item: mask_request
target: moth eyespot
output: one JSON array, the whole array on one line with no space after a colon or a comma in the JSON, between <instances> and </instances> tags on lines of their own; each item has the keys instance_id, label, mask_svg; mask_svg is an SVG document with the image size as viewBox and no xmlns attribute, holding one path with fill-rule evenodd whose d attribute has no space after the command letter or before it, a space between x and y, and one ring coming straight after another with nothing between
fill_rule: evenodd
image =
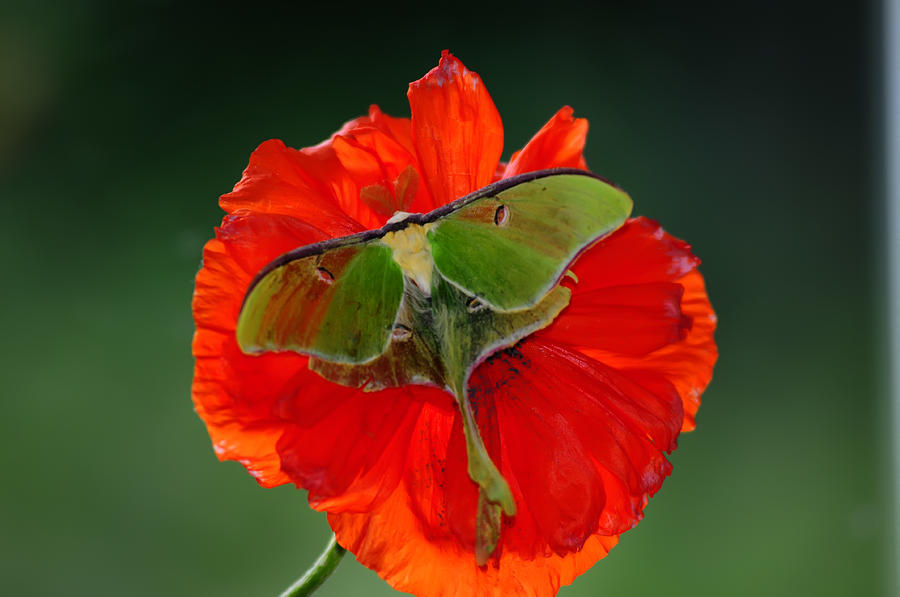
<instances>
[{"instance_id":1,"label":"moth eyespot","mask_svg":"<svg viewBox=\"0 0 900 597\"><path fill-rule=\"evenodd\" d=\"M412 331L406 326L402 324L395 324L391 334L392 341L400 342L408 340L412 336Z\"/></svg>"},{"instance_id":2,"label":"moth eyespot","mask_svg":"<svg viewBox=\"0 0 900 597\"><path fill-rule=\"evenodd\" d=\"M334 275L327 269L323 267L317 267L317 272L320 279L324 282L330 284L334 281Z\"/></svg>"},{"instance_id":3,"label":"moth eyespot","mask_svg":"<svg viewBox=\"0 0 900 597\"><path fill-rule=\"evenodd\" d=\"M507 223L509 216L509 211L505 205L501 205L497 207L494 216L494 221L495 225L499 226L503 226Z\"/></svg>"},{"instance_id":4,"label":"moth eyespot","mask_svg":"<svg viewBox=\"0 0 900 597\"><path fill-rule=\"evenodd\" d=\"M474 313L482 310L486 308L486 305L476 297L470 297L466 302L466 308L469 313Z\"/></svg>"}]
</instances>

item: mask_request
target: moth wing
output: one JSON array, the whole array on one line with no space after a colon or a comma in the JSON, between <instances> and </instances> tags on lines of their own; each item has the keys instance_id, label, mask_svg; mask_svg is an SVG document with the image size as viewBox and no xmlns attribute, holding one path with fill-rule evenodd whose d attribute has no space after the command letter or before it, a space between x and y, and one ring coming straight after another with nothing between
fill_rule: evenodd
<instances>
[{"instance_id":1,"label":"moth wing","mask_svg":"<svg viewBox=\"0 0 900 597\"><path fill-rule=\"evenodd\" d=\"M236 333L238 344L244 352L293 351L340 363L362 363L377 357L386 349L403 293L402 272L391 256L391 249L377 240L328 248L310 253L305 247L286 254L262 270L247 294L238 321Z\"/></svg>"},{"instance_id":2,"label":"moth wing","mask_svg":"<svg viewBox=\"0 0 900 597\"><path fill-rule=\"evenodd\" d=\"M590 244L621 226L630 214L633 202L625 192L589 173L550 173L467 203L433 222L428 233L435 265L442 275L465 291L498 310L513 311L532 307L544 297L558 281L571 261Z\"/></svg>"}]
</instances>

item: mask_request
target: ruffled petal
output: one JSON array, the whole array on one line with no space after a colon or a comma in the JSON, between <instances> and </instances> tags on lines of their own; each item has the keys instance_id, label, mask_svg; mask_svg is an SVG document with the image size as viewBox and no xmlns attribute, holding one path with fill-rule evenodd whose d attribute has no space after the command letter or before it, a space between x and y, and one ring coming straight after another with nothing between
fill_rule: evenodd
<instances>
[{"instance_id":1,"label":"ruffled petal","mask_svg":"<svg viewBox=\"0 0 900 597\"><path fill-rule=\"evenodd\" d=\"M275 139L262 143L253 153L241 179L232 192L220 197L220 205L228 214L242 209L257 212L287 215L313 226L330 236L345 236L365 229L356 220L358 189L339 163L329 143L299 151L285 146L282 141Z\"/></svg>"},{"instance_id":2,"label":"ruffled petal","mask_svg":"<svg viewBox=\"0 0 900 597\"><path fill-rule=\"evenodd\" d=\"M622 372L645 387L661 391L673 386L682 398L684 414L683 431L693 430L701 394L710 381L718 353L713 337L717 321L706 293L702 276L695 270L700 260L692 254L689 245L665 233L655 221L636 217L585 252L571 267L578 279L569 308L549 327L537 333L539 337L573 346L585 354Z\"/></svg>"},{"instance_id":3,"label":"ruffled petal","mask_svg":"<svg viewBox=\"0 0 900 597\"><path fill-rule=\"evenodd\" d=\"M239 210L225 217L221 227L216 231L230 257L252 278L260 270L278 256L301 246L318 242L329 238L326 233L307 223L286 215L257 213L246 210ZM248 288L232 288L237 291L242 303L244 293Z\"/></svg>"},{"instance_id":4,"label":"ruffled petal","mask_svg":"<svg viewBox=\"0 0 900 597\"><path fill-rule=\"evenodd\" d=\"M216 453L220 460L235 460L241 462L260 484L270 487L288 482L288 477L281 472L280 459L275 448L282 426L270 413L275 400L268 389L280 387L299 367L305 367L305 359L298 357L294 359L281 355L266 355L254 358L241 354L234 340L233 328L239 301L243 293L243 282L249 283L249 277L228 255L221 241L215 239L208 242L204 252L204 266L198 274L194 300L194 315L197 326L192 347L195 361L192 397L196 411L206 424ZM248 385L262 381L258 386Z\"/></svg>"},{"instance_id":5,"label":"ruffled petal","mask_svg":"<svg viewBox=\"0 0 900 597\"><path fill-rule=\"evenodd\" d=\"M242 354L232 339L233 335L204 330L195 335L194 349L196 361L192 392L195 408L206 424L216 453L220 460L234 460L243 464L262 486L271 487L289 482L291 478L283 472L276 444L284 429L284 423L272 414L274 407L284 393L292 391L292 380L306 368L306 359L297 355L285 354L279 355L271 354L253 357Z\"/></svg>"},{"instance_id":6,"label":"ruffled petal","mask_svg":"<svg viewBox=\"0 0 900 597\"><path fill-rule=\"evenodd\" d=\"M374 126L360 126L342 135L336 135L333 141L333 147L338 159L359 189L358 220L369 229L380 227L397 211L416 212L420 213L430 211L435 207L425 185L421 183L415 158L400 142Z\"/></svg>"},{"instance_id":7,"label":"ruffled petal","mask_svg":"<svg viewBox=\"0 0 900 597\"><path fill-rule=\"evenodd\" d=\"M220 459L240 461L263 486L273 486L289 482L289 477L283 473L275 445L285 425L272 411L280 397L297 389L291 386L299 372L306 370L307 358L291 353L248 356L240 351L234 338L234 329L245 291L257 270L285 251L323 239L323 233L310 225L280 214L262 214L241 210L226 217L217 232L217 238L208 242L204 249L203 266L197 275L193 300L193 310L196 327L192 350L195 357L195 366L192 393L195 409L207 425L216 453Z\"/></svg>"},{"instance_id":8,"label":"ruffled petal","mask_svg":"<svg viewBox=\"0 0 900 597\"><path fill-rule=\"evenodd\" d=\"M469 70L456 58L445 50L438 65L423 78L410 84L408 94L411 109L413 141L426 184L437 205L442 205L480 188L491 182L502 151L503 141L503 129L499 114L479 76Z\"/></svg>"},{"instance_id":9,"label":"ruffled petal","mask_svg":"<svg viewBox=\"0 0 900 597\"><path fill-rule=\"evenodd\" d=\"M370 123L379 130L392 138L405 149L411 155L415 155L415 149L412 138L411 122L409 118L394 117L384 114L378 106L373 104L369 109L368 118Z\"/></svg>"},{"instance_id":10,"label":"ruffled petal","mask_svg":"<svg viewBox=\"0 0 900 597\"><path fill-rule=\"evenodd\" d=\"M515 517L505 518L499 546L487 566L479 569L474 560L474 531L477 491L466 472L465 449L459 415L449 395L439 393L421 404L407 450L403 482L368 514L330 513L328 517L340 543L399 590L426 596L527 594L550 596L604 555L616 543L616 536L638 522L648 497L655 492L672 469L662 453L673 448L682 420L681 402L674 388L655 394L607 366L570 349L529 338L515 350L503 351L477 368L471 381L471 398L481 433L491 456L509 482L519 508Z\"/></svg>"},{"instance_id":11,"label":"ruffled petal","mask_svg":"<svg viewBox=\"0 0 900 597\"><path fill-rule=\"evenodd\" d=\"M627 221L619 230L599 241L581 255L570 268L578 277L577 292L585 292L600 288L650 283L672 282L696 268L701 261L692 254L690 245L667 234L656 221L638 216Z\"/></svg>"},{"instance_id":12,"label":"ruffled petal","mask_svg":"<svg viewBox=\"0 0 900 597\"><path fill-rule=\"evenodd\" d=\"M408 503L418 521L418 526L431 541L462 549L474 559L476 517L478 494L477 487L469 477L463 426L455 401L449 393L443 393L443 401L438 395L423 411L416 434L419 444L410 447L405 482L409 496ZM478 409L475 414L482 438L495 465L501 467L501 459L496 412L489 409Z\"/></svg>"},{"instance_id":13,"label":"ruffled petal","mask_svg":"<svg viewBox=\"0 0 900 597\"><path fill-rule=\"evenodd\" d=\"M692 319L684 315L681 309L681 302L684 289L679 283L661 282L600 288L588 291L576 290L566 311L541 337L563 344L603 349L633 356L640 356L684 339L692 324Z\"/></svg>"},{"instance_id":14,"label":"ruffled petal","mask_svg":"<svg viewBox=\"0 0 900 597\"><path fill-rule=\"evenodd\" d=\"M682 399L684 411L683 431L692 431L696 426L695 416L700 405L702 393L710 382L718 354L714 338L717 320L707 295L703 278L699 272L692 271L674 281L685 288L680 307L683 317L690 319L692 323L683 340L673 343L641 356L637 356L599 349L581 348L582 352L621 371L644 386L651 387L670 384L675 387Z\"/></svg>"},{"instance_id":15,"label":"ruffled petal","mask_svg":"<svg viewBox=\"0 0 900 597\"><path fill-rule=\"evenodd\" d=\"M505 178L532 171L550 168L568 168L587 169L583 153L589 122L583 118L573 119L573 108L566 106L558 111L532 138L520 151L515 152L503 172L501 177Z\"/></svg>"},{"instance_id":16,"label":"ruffled petal","mask_svg":"<svg viewBox=\"0 0 900 597\"><path fill-rule=\"evenodd\" d=\"M375 507L390 495L403 474L407 451L422 404L418 397L438 390L421 387L407 387L371 393L328 383L308 370L306 376L319 378L306 384L304 392L286 396L276 408L291 424L278 443L283 468L297 486L309 490L309 501L314 508L331 512L365 512Z\"/></svg>"},{"instance_id":17,"label":"ruffled petal","mask_svg":"<svg viewBox=\"0 0 900 597\"><path fill-rule=\"evenodd\" d=\"M477 368L472 377L473 394L480 402L480 409L495 410L502 448L502 472L510 483L520 509L501 539L503 548L528 557L565 554L579 550L588 537L596 533L613 536L631 528L640 519L644 501L658 489L671 468L662 453L674 449L682 418L681 402L675 390L652 392L611 368L576 351L531 336L515 349L498 354Z\"/></svg>"},{"instance_id":18,"label":"ruffled petal","mask_svg":"<svg viewBox=\"0 0 900 597\"><path fill-rule=\"evenodd\" d=\"M454 438L462 434L452 402L428 402L422 405L409 449L407 474L391 495L370 512L329 514L329 521L341 545L353 552L361 563L374 570L396 589L428 597L474 597L506 595L529 595L540 597L556 594L560 586L568 584L606 554L616 543L618 537L593 535L586 540L581 550L564 556L553 554L537 558L526 557L502 546L485 567L477 567L471 546L459 541L459 533L469 535L465 529L453 528L474 523L475 499L451 500L448 508L448 494L467 486L475 496L474 486L466 477L463 484L455 482L460 470L465 474L465 461L460 459ZM431 524L423 524L423 514L426 510ZM464 514L456 509L465 510L465 521L456 520Z\"/></svg>"}]
</instances>

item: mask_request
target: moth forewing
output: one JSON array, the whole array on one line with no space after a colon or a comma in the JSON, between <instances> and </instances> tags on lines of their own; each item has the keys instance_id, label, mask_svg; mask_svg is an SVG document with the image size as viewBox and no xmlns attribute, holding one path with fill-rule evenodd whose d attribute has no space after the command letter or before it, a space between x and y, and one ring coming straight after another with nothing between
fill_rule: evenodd
<instances>
[{"instance_id":1,"label":"moth forewing","mask_svg":"<svg viewBox=\"0 0 900 597\"><path fill-rule=\"evenodd\" d=\"M363 363L380 355L386 349L403 293L403 274L392 258L390 249L377 241L370 241L338 247L289 261L270 270L252 287L246 298L239 317L236 332L238 344L245 352L252 353L267 351L293 351L340 363Z\"/></svg>"},{"instance_id":2,"label":"moth forewing","mask_svg":"<svg viewBox=\"0 0 900 597\"><path fill-rule=\"evenodd\" d=\"M549 173L468 202L434 222L427 234L436 268L454 285L500 311L516 311L533 307L556 285L570 263L582 250L622 225L630 214L632 203L627 194L610 184L586 172L567 171L563 173Z\"/></svg>"}]
</instances>

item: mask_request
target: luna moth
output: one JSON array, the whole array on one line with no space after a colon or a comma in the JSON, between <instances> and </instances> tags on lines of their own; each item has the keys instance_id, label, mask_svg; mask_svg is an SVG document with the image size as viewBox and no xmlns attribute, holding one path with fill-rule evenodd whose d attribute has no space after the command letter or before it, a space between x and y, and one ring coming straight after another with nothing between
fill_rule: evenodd
<instances>
[{"instance_id":1,"label":"luna moth","mask_svg":"<svg viewBox=\"0 0 900 597\"><path fill-rule=\"evenodd\" d=\"M502 514L514 516L517 508L508 485L490 458L480 436L467 393L467 381L477 363L550 323L569 303L570 290L559 283L578 254L600 238L619 228L630 214L632 202L626 193L587 171L556 169L528 173L499 181L424 215L398 212L382 228L300 247L275 259L258 273L247 290L236 328L237 341L243 352L293 351L310 356L309 367L331 381L369 391L409 384L432 384L454 394L462 416L466 441L469 475L479 488L475 552L477 564L483 565L498 544Z\"/></svg>"}]
</instances>

